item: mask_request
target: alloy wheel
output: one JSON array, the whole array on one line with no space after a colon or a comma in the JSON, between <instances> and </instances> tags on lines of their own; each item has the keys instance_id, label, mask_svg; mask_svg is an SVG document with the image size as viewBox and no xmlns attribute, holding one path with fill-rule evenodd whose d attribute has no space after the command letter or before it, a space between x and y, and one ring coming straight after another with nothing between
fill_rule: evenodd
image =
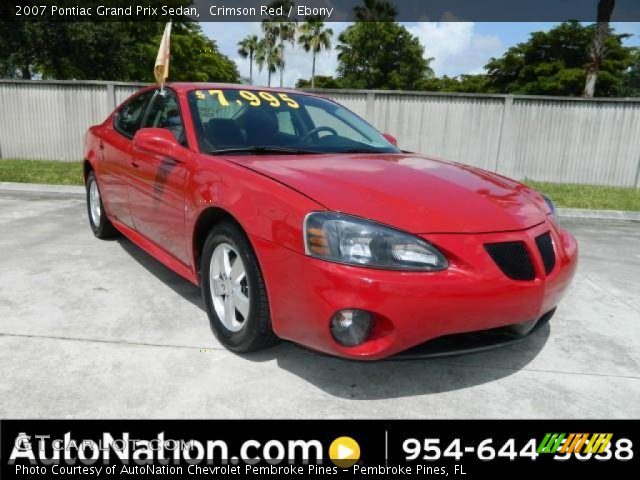
<instances>
[{"instance_id":1,"label":"alloy wheel","mask_svg":"<svg viewBox=\"0 0 640 480\"><path fill-rule=\"evenodd\" d=\"M227 243L221 243L215 247L211 260L209 272L210 278L210 292L214 308L218 317L225 328L232 332L238 332L243 328L249 315L250 305L250 295L245 266L240 255L234 247Z\"/></svg>"},{"instance_id":2,"label":"alloy wheel","mask_svg":"<svg viewBox=\"0 0 640 480\"><path fill-rule=\"evenodd\" d=\"M93 223L97 228L100 224L101 216L101 208L100 195L96 180L92 179L89 186L89 202L91 218Z\"/></svg>"}]
</instances>

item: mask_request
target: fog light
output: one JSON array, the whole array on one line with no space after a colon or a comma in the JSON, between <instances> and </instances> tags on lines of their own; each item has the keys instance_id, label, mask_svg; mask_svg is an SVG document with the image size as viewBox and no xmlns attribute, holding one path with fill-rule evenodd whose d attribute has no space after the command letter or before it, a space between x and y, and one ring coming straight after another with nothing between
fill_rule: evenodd
<instances>
[{"instance_id":1,"label":"fog light","mask_svg":"<svg viewBox=\"0 0 640 480\"><path fill-rule=\"evenodd\" d=\"M373 327L373 317L371 313L361 310L350 309L337 312L331 319L330 329L333 337L337 342L345 346L350 347L356 346L362 344L369 336Z\"/></svg>"}]
</instances>

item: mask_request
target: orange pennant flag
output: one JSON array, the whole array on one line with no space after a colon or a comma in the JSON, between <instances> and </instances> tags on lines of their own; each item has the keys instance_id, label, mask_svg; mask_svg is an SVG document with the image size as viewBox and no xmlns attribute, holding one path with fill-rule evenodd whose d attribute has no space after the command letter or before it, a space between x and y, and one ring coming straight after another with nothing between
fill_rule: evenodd
<instances>
[{"instance_id":1,"label":"orange pennant flag","mask_svg":"<svg viewBox=\"0 0 640 480\"><path fill-rule=\"evenodd\" d=\"M154 75L157 82L163 88L165 80L168 78L169 68L170 38L172 23L168 22L165 28L161 41L155 64L154 69Z\"/></svg>"}]
</instances>

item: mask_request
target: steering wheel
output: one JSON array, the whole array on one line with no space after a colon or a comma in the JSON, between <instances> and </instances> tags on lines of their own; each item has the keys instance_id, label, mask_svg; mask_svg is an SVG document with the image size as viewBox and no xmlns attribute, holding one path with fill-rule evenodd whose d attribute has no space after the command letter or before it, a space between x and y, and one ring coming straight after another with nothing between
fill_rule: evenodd
<instances>
[{"instance_id":1,"label":"steering wheel","mask_svg":"<svg viewBox=\"0 0 640 480\"><path fill-rule=\"evenodd\" d=\"M323 131L326 131L330 133L335 136L339 135L338 134L336 130L331 127L327 126L321 126L316 128L315 128L306 133L299 141L300 143L304 143L305 142L309 139L311 135L316 134Z\"/></svg>"}]
</instances>

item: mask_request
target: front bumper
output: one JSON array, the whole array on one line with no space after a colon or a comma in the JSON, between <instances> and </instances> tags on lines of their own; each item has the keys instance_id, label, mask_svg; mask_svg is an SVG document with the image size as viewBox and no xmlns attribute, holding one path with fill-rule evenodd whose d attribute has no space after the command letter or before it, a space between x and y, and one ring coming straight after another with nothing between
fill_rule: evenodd
<instances>
[{"instance_id":1,"label":"front bumper","mask_svg":"<svg viewBox=\"0 0 640 480\"><path fill-rule=\"evenodd\" d=\"M373 360L393 355L442 336L497 328L538 319L556 307L571 281L577 265L577 243L571 235L551 222L546 222L526 230L483 234L431 234L424 237L446 254L450 268L439 272L398 272L337 264L312 258L256 237L251 238L260 262L266 282L274 331L280 337L326 353L354 359ZM335 342L330 333L329 321L334 312L347 308L356 308L372 312L377 320L373 332L366 342L356 347L345 347ZM504 274L485 250L484 244L523 240L528 250L536 273L534 279L529 281L512 280ZM551 232L556 258L555 268L547 275L534 238L547 232Z\"/></svg>"},{"instance_id":2,"label":"front bumper","mask_svg":"<svg viewBox=\"0 0 640 480\"><path fill-rule=\"evenodd\" d=\"M390 357L391 360L408 360L434 358L480 352L514 344L525 340L544 328L548 324L555 312L555 308L531 323L531 328L526 333L515 331L513 326L505 326L486 330L447 335L433 339Z\"/></svg>"}]
</instances>

